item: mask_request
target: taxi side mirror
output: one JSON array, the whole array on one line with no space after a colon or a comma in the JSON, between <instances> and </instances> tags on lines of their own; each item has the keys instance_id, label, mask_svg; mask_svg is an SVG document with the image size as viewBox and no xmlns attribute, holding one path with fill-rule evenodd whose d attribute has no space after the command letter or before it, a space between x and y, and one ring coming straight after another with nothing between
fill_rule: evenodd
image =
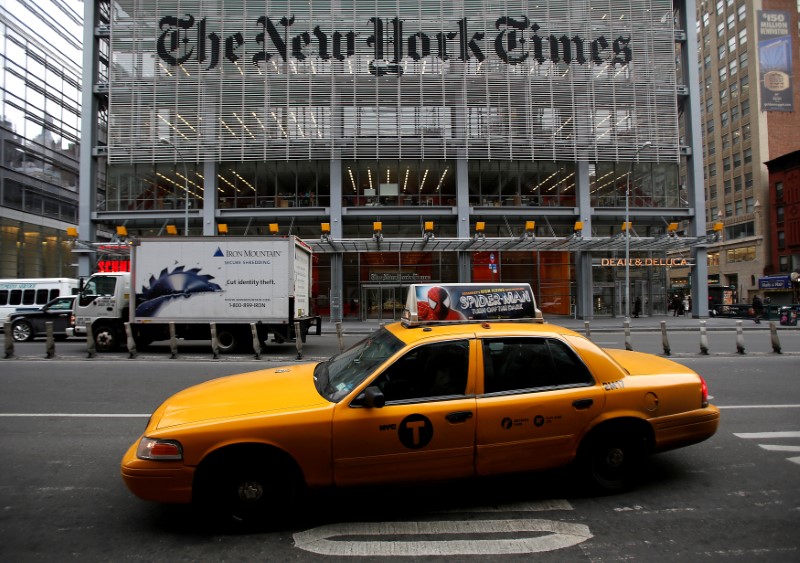
<instances>
[{"instance_id":1,"label":"taxi side mirror","mask_svg":"<svg viewBox=\"0 0 800 563\"><path fill-rule=\"evenodd\" d=\"M385 396L378 386L370 386L365 389L365 391L358 396L353 403L354 405L363 406L370 408L381 408L385 406Z\"/></svg>"}]
</instances>

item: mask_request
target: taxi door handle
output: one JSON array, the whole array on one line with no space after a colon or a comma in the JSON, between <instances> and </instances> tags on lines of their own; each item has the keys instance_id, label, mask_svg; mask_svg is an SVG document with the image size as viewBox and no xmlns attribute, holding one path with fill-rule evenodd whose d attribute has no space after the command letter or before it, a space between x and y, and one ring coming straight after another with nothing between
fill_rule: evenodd
<instances>
[{"instance_id":1,"label":"taxi door handle","mask_svg":"<svg viewBox=\"0 0 800 563\"><path fill-rule=\"evenodd\" d=\"M593 403L593 399L579 399L572 403L573 407L578 410L588 409Z\"/></svg>"},{"instance_id":2,"label":"taxi door handle","mask_svg":"<svg viewBox=\"0 0 800 563\"><path fill-rule=\"evenodd\" d=\"M452 423L457 423L466 421L474 415L471 411L458 411L447 414L445 418Z\"/></svg>"}]
</instances>

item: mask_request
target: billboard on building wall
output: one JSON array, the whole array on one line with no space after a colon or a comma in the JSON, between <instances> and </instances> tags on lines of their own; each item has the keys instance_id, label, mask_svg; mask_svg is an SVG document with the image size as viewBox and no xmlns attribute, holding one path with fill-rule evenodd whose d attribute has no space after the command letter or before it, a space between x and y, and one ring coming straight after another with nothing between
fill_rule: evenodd
<instances>
[{"instance_id":1,"label":"billboard on building wall","mask_svg":"<svg viewBox=\"0 0 800 563\"><path fill-rule=\"evenodd\" d=\"M679 152L674 18L672 0L582 0L543 2L520 0L419 0L415 2L340 0L288 1L182 0L179 4L154 0L120 0L112 12L108 156L111 164L174 159L176 146L188 161L308 160L322 158L568 160L640 160L678 162ZM637 155L636 149L648 140L653 148Z\"/></svg>"},{"instance_id":2,"label":"billboard on building wall","mask_svg":"<svg viewBox=\"0 0 800 563\"><path fill-rule=\"evenodd\" d=\"M758 33L759 77L762 111L775 111L790 112L794 111L793 102L792 63L792 34L791 17L789 12L759 10L757 19Z\"/></svg>"}]
</instances>

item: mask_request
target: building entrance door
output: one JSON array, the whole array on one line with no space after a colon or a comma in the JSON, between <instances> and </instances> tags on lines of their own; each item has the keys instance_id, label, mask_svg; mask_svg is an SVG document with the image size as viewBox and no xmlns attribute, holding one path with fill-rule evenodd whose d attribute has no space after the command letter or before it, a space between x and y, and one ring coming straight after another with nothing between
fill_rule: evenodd
<instances>
[{"instance_id":1,"label":"building entrance door","mask_svg":"<svg viewBox=\"0 0 800 563\"><path fill-rule=\"evenodd\" d=\"M390 285L364 285L362 288L362 302L364 305L362 316L362 320L393 321L399 320L403 309L405 305L405 299L407 291L407 287Z\"/></svg>"}]
</instances>

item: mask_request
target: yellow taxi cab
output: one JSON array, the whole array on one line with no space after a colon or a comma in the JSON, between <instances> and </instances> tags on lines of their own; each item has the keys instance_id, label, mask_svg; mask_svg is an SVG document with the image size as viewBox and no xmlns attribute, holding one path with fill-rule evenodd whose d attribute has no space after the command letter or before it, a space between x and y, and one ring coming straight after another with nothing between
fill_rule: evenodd
<instances>
[{"instance_id":1,"label":"yellow taxi cab","mask_svg":"<svg viewBox=\"0 0 800 563\"><path fill-rule=\"evenodd\" d=\"M323 362L291 365L221 378L186 389L169 398L152 415L142 437L131 446L122 460L121 472L128 489L143 499L167 503L197 502L235 520L257 520L287 513L305 490L323 487L441 480L532 471L575 464L589 484L601 492L629 488L643 455L699 443L716 433L720 411L709 403L706 382L691 369L661 357L636 352L601 348L580 334L544 322L527 284L411 286L403 322L386 325L346 351Z\"/></svg>"}]
</instances>

